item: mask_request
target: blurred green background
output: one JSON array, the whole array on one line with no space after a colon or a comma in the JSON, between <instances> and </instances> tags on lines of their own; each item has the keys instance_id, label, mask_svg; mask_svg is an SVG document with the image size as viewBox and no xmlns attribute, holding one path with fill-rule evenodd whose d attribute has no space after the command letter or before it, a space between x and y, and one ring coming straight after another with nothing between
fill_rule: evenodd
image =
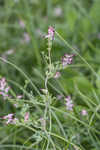
<instances>
[{"instance_id":1,"label":"blurred green background","mask_svg":"<svg viewBox=\"0 0 100 150\"><path fill-rule=\"evenodd\" d=\"M47 45L46 41L44 37L47 33L48 28L50 25L55 27L55 30L62 35L63 38L68 41L73 48L77 48L79 53L93 68L98 75L100 75L100 0L0 0L0 57L9 61L24 71L39 89L44 87L44 82L41 77L42 74L44 78L45 68L45 64L44 59L42 55L43 52L47 53ZM72 66L62 71L62 75L58 81L50 80L51 84L65 94L72 94L75 98L77 104L80 104L80 97L78 94L78 89L87 96L91 98L96 103L93 93L93 89L99 97L100 93L100 82L97 78L84 62L76 55ZM17 83L24 86L25 82L25 78L23 76L16 68L11 65L4 62L0 60L0 76L5 77L9 80L15 81ZM52 61L61 60L61 57L66 53L71 54L73 53L55 34L55 38L53 42L52 55ZM1 141L5 137L11 133L11 129L7 128L6 130L0 137ZM3 103L3 107L0 110L1 114L9 111L10 107L9 105L5 106ZM14 90L16 94L20 93L19 89L11 83L9 82ZM23 137L20 138L20 142L23 141L24 136L28 136L29 132L24 132ZM57 95L57 93L50 87L51 94ZM36 95L36 91L30 87L28 88L34 91L32 92ZM0 101L2 107L2 98ZM83 102L83 106L85 105ZM13 131L16 132L16 130Z\"/></svg>"}]
</instances>

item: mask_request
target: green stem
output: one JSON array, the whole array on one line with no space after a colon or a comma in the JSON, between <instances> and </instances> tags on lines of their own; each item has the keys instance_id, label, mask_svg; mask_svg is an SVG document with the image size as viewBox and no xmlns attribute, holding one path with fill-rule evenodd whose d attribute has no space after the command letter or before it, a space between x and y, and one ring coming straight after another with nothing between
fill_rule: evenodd
<instances>
[{"instance_id":1,"label":"green stem","mask_svg":"<svg viewBox=\"0 0 100 150\"><path fill-rule=\"evenodd\" d=\"M61 35L57 32L55 30L56 35L64 42L67 47L68 47L77 54L84 63L87 64L87 65L96 77L100 80L100 77L98 75L88 62L78 53L77 49L73 48Z\"/></svg>"}]
</instances>

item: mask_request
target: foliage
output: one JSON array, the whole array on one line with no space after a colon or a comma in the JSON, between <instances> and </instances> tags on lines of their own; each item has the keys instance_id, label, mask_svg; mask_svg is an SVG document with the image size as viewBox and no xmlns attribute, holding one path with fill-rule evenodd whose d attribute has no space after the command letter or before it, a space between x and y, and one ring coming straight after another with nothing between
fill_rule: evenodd
<instances>
[{"instance_id":1,"label":"foliage","mask_svg":"<svg viewBox=\"0 0 100 150\"><path fill-rule=\"evenodd\" d=\"M99 110L100 102L99 98L100 94L100 67L99 69L100 61L99 57L100 37L100 20L99 22L100 14L99 12L100 8L100 0L93 0L95 1L87 0L44 0L0 0L0 79L0 102L1 106L0 111L1 115L0 116L0 148L3 150L20 150L24 149L47 150L53 149L60 150L99 150L100 144L99 137L100 139L100 129L99 125L100 121L100 112ZM51 25L55 32L54 37L54 41L51 37L49 44L48 41L49 37L46 32ZM68 61L68 57L73 57L73 61L65 67L63 66L62 59ZM2 84L2 79L7 82L5 87ZM7 94L5 99L4 93L5 89L8 95ZM10 85L10 90L6 89ZM6 115L10 114L10 116Z\"/></svg>"}]
</instances>

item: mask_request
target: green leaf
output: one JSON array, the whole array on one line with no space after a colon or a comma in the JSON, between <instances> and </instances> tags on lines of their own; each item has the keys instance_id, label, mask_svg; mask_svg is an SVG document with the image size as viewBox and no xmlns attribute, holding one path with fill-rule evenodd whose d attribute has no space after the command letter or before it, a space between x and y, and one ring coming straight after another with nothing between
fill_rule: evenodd
<instances>
[{"instance_id":1,"label":"green leaf","mask_svg":"<svg viewBox=\"0 0 100 150\"><path fill-rule=\"evenodd\" d=\"M75 83L81 92L88 94L89 94L90 91L91 93L92 88L92 84L90 83L88 79L87 79L83 76L77 76L79 77L75 77L74 80Z\"/></svg>"}]
</instances>

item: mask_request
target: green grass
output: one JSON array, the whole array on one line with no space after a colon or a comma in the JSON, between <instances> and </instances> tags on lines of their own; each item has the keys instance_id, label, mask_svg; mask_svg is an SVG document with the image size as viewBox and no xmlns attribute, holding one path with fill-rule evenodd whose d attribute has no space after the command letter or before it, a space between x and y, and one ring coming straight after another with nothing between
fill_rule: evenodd
<instances>
[{"instance_id":1,"label":"green grass","mask_svg":"<svg viewBox=\"0 0 100 150\"><path fill-rule=\"evenodd\" d=\"M94 150L100 150L100 98L100 57L100 16L100 0L61 0L18 0L18 2L13 0L1 0L0 3L0 76L6 78L11 88L10 94L13 96L8 101L4 101L0 96L0 117L12 112L16 114L16 116L20 118L20 122L18 126L10 125L5 125L1 118L0 123L0 150L24 150L28 149L33 150ZM76 55L73 60L73 64L69 65L65 70L61 70L61 77L56 80L51 78L48 82L49 95L43 95L40 89L45 87L44 83L45 83L46 60L43 54L47 55L47 40L43 37L47 34L48 26L55 26L55 38L53 42L53 46L51 52L52 60L53 62L61 60L62 56L66 53ZM74 104L74 108L73 112L66 111L64 97L70 95L71 95ZM30 119L28 124L24 124L24 116L26 111L30 111ZM25 42L23 44L24 37L24 33L28 33L30 39L29 43ZM41 116L46 119L46 129L44 129L40 121ZM88 116L82 116L80 112L84 109L88 112ZM19 21L21 20L25 23L25 28L21 28ZM57 8L60 8L61 14L57 16L56 14ZM8 50L14 49L13 54L7 55ZM24 95L21 100L16 99L17 95ZM19 107L14 109L13 105L14 103L18 103ZM62 95L62 99L58 101L57 96L58 94ZM47 103L47 99L51 99L50 103Z\"/></svg>"}]
</instances>

